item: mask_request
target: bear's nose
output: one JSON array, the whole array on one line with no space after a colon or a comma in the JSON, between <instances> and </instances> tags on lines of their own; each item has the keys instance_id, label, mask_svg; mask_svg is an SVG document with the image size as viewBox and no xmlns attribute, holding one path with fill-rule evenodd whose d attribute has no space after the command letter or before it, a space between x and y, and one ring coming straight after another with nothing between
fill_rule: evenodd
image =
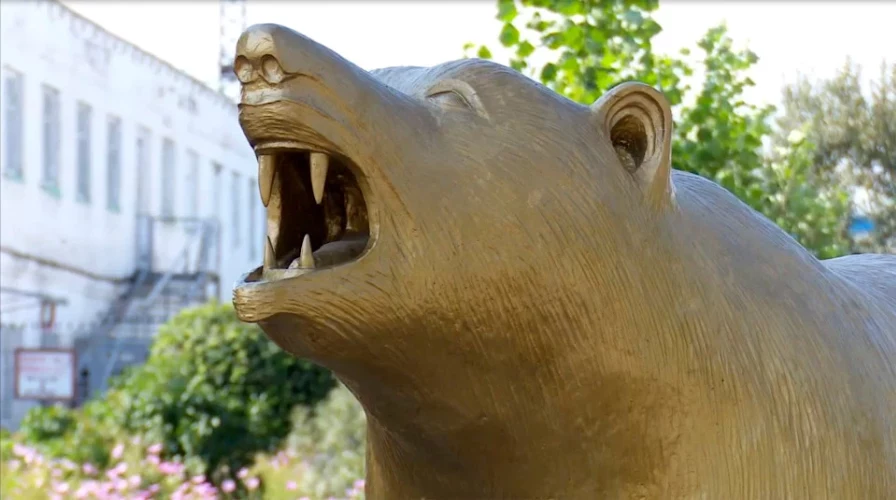
<instances>
[{"instance_id":1,"label":"bear's nose","mask_svg":"<svg viewBox=\"0 0 896 500\"><path fill-rule=\"evenodd\" d=\"M258 24L250 27L243 33L237 43L234 65L234 72L242 84L248 84L261 78L270 84L278 84L289 74L303 73L314 62L317 44L306 37L286 27L275 24Z\"/></svg>"}]
</instances>

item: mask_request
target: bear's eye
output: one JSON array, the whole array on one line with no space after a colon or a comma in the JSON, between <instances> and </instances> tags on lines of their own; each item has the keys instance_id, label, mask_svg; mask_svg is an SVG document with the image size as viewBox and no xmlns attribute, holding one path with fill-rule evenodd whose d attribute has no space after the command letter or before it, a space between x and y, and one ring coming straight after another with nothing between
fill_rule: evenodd
<instances>
[{"instance_id":1,"label":"bear's eye","mask_svg":"<svg viewBox=\"0 0 896 500\"><path fill-rule=\"evenodd\" d=\"M488 119L488 114L484 108L475 90L467 83L463 81L455 79L447 79L438 82L428 89L426 93L426 99L444 108L451 109L465 109L470 110L483 117Z\"/></svg>"},{"instance_id":2,"label":"bear's eye","mask_svg":"<svg viewBox=\"0 0 896 500\"><path fill-rule=\"evenodd\" d=\"M472 110L472 106L459 94L453 91L443 91L428 95L428 99L442 106L449 107L454 107L470 109Z\"/></svg>"}]
</instances>

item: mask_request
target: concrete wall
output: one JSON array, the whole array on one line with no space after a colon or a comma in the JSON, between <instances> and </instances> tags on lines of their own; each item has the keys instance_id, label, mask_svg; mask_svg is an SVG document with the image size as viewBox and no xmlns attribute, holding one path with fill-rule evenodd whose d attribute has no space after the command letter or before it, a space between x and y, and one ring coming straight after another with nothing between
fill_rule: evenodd
<instances>
[{"instance_id":1,"label":"concrete wall","mask_svg":"<svg viewBox=\"0 0 896 500\"><path fill-rule=\"evenodd\" d=\"M230 301L232 282L262 260L263 210L256 190L256 160L238 125L235 105L223 96L141 50L117 38L55 2L0 2L0 63L3 80L0 90L0 283L4 288L43 293L67 300L68 304L57 309L58 345L71 346L79 332L105 312L137 266L137 213L160 215L164 190L173 195L175 216L218 216L221 229L221 301ZM58 90L60 109L58 191L42 186L44 139L42 88L46 85ZM19 74L23 85L22 144L23 176L8 176L9 149L18 147L10 143L7 77ZM90 105L90 200L78 200L78 103ZM113 117L121 122L119 207L108 207L107 142L108 120ZM40 317L38 308L2 308L3 301L11 301L9 294L0 295L0 324L36 323ZM177 228L157 230L154 262L169 260L178 247ZM162 150L166 138L174 143L174 161L166 178ZM20 342L26 346L42 345L40 334L28 334ZM138 138L142 137L147 150L143 161L138 161ZM193 179L190 166L192 155L199 158Z\"/></svg>"}]
</instances>

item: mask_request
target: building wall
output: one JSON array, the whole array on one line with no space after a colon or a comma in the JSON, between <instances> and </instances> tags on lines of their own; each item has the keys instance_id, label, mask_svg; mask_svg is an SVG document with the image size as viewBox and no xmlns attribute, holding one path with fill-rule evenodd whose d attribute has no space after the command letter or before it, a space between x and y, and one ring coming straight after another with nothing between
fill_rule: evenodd
<instances>
[{"instance_id":1,"label":"building wall","mask_svg":"<svg viewBox=\"0 0 896 500\"><path fill-rule=\"evenodd\" d=\"M68 301L57 309L58 345L71 346L76 335L105 312L123 289L123 281L135 272L137 253L137 215L212 216L220 220L220 301L230 301L232 282L262 260L263 210L256 190L256 160L238 125L236 106L223 96L141 50L121 40L55 2L0 2L0 64L3 78L0 90L0 282L4 288L43 293ZM173 238L176 228L157 231L154 261L165 263L179 248L180 242ZM53 137L53 126L46 123L44 88L53 88L58 94L58 143L45 143L48 129ZM3 311L0 298L0 324L36 323L39 317L37 308ZM110 175L110 136L110 119L119 121L118 175ZM48 187L43 171L47 156L58 154L58 185ZM89 143L89 155L79 148L79 108L90 107L90 126L80 119L81 144ZM89 168L89 190L79 189L79 166ZM20 339L24 346L45 344L37 333ZM138 160L138 142L146 145L143 161ZM166 141L173 145L173 156L163 153ZM169 213L162 204L165 198L174 201ZM21 112L15 112L16 94L21 96ZM17 157L21 159L21 176L16 173Z\"/></svg>"}]
</instances>

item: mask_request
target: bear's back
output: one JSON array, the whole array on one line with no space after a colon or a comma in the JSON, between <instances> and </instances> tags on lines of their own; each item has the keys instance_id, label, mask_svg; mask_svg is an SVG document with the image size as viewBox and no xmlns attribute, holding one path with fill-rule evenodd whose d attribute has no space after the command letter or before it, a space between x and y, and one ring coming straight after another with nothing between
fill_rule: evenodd
<instances>
[{"instance_id":1,"label":"bear's back","mask_svg":"<svg viewBox=\"0 0 896 500\"><path fill-rule=\"evenodd\" d=\"M896 255L870 254L856 254L822 261L825 266L837 275L861 289L876 300L885 308L896 311ZM896 323L892 327L896 332Z\"/></svg>"}]
</instances>

